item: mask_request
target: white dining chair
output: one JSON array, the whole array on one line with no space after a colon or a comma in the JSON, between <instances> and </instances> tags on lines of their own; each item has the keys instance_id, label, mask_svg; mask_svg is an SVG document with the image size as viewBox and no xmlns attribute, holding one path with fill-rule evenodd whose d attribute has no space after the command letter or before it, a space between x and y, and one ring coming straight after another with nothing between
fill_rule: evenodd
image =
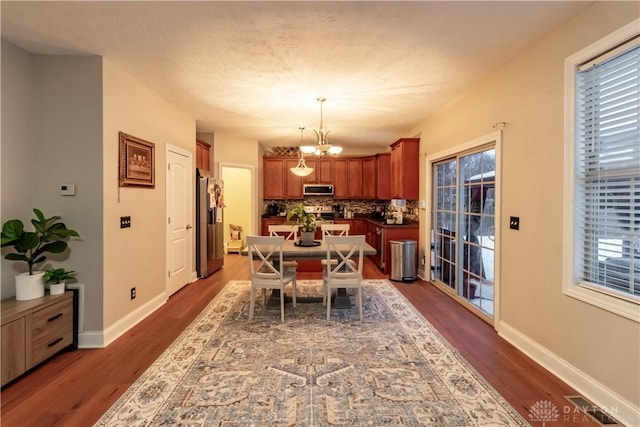
<instances>
[{"instance_id":1,"label":"white dining chair","mask_svg":"<svg viewBox=\"0 0 640 427\"><path fill-rule=\"evenodd\" d=\"M285 240L298 241L299 225L297 224L286 225L282 225L268 225L268 231L270 236L283 236ZM298 263L295 261L290 260L288 261L284 261L284 267L291 270L292 269L297 271Z\"/></svg>"},{"instance_id":2,"label":"white dining chair","mask_svg":"<svg viewBox=\"0 0 640 427\"><path fill-rule=\"evenodd\" d=\"M349 236L350 224L339 224L331 223L329 224L321 224L322 239L324 240L325 236L333 235L336 236ZM328 261L324 259L321 260L322 270L324 271L326 268L327 262L330 262L332 266L338 261L334 259Z\"/></svg>"},{"instance_id":3,"label":"white dining chair","mask_svg":"<svg viewBox=\"0 0 640 427\"><path fill-rule=\"evenodd\" d=\"M350 228L350 224L340 224L330 223L328 224L322 224L320 225L322 232L322 238L328 235L347 236L349 235Z\"/></svg>"},{"instance_id":4,"label":"white dining chair","mask_svg":"<svg viewBox=\"0 0 640 427\"><path fill-rule=\"evenodd\" d=\"M365 241L365 235L351 236L331 236L329 235L324 238L327 248L327 254L326 256L327 266L323 274L323 301L326 305L327 309L327 320L330 320L331 300L332 290L340 288L355 288L360 321L363 317L362 295L363 265L363 253ZM337 261L334 265L329 263L333 258Z\"/></svg>"},{"instance_id":5,"label":"white dining chair","mask_svg":"<svg viewBox=\"0 0 640 427\"><path fill-rule=\"evenodd\" d=\"M284 289L287 284L291 282L293 307L296 307L297 302L296 297L296 271L283 267L283 255L284 237L280 236L248 236L247 240L249 264L250 262L251 283L249 317L249 321L253 320L254 315L256 291L258 289L262 289L262 301L263 307L266 303L266 289L280 289L280 296L281 320L284 323Z\"/></svg>"}]
</instances>

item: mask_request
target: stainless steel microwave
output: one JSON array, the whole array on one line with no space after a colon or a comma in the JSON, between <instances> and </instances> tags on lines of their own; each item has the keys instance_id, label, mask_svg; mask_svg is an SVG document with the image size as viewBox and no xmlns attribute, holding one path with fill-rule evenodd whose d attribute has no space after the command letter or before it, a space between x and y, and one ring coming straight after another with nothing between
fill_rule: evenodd
<instances>
[{"instance_id":1,"label":"stainless steel microwave","mask_svg":"<svg viewBox=\"0 0 640 427\"><path fill-rule=\"evenodd\" d=\"M303 196L332 196L334 193L334 186L329 184L303 184Z\"/></svg>"}]
</instances>

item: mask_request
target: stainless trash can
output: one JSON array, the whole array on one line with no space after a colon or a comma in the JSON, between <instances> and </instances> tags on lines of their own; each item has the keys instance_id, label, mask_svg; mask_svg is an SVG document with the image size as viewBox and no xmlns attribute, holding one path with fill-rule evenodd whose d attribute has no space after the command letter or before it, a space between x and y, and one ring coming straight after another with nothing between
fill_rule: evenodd
<instances>
[{"instance_id":1,"label":"stainless trash can","mask_svg":"<svg viewBox=\"0 0 640 427\"><path fill-rule=\"evenodd\" d=\"M396 281L410 282L415 281L417 277L416 270L416 266L417 242L414 240L390 240L391 262L391 266L390 279Z\"/></svg>"}]
</instances>

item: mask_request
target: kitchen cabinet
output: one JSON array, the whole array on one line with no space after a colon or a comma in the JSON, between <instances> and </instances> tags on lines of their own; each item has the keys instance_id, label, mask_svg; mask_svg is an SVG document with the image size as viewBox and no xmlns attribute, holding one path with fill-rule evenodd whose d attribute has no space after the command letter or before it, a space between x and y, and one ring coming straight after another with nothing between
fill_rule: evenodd
<instances>
[{"instance_id":1,"label":"kitchen cabinet","mask_svg":"<svg viewBox=\"0 0 640 427\"><path fill-rule=\"evenodd\" d=\"M285 223L286 217L284 216L280 216L276 217L262 218L261 225L261 235L265 236L269 236L269 226L272 225L282 225Z\"/></svg>"},{"instance_id":2,"label":"kitchen cabinet","mask_svg":"<svg viewBox=\"0 0 640 427\"><path fill-rule=\"evenodd\" d=\"M200 139L196 139L196 168L208 171L210 171L210 146L211 145Z\"/></svg>"},{"instance_id":3,"label":"kitchen cabinet","mask_svg":"<svg viewBox=\"0 0 640 427\"><path fill-rule=\"evenodd\" d=\"M284 166L283 159L279 158L271 158L265 157L263 160L263 195L264 199L284 199L284 171L283 173Z\"/></svg>"},{"instance_id":4,"label":"kitchen cabinet","mask_svg":"<svg viewBox=\"0 0 640 427\"><path fill-rule=\"evenodd\" d=\"M305 158L305 162L309 168L313 168L313 172L311 174L304 178L304 183L311 184L333 184L332 175L332 168L333 160L331 159Z\"/></svg>"},{"instance_id":5,"label":"kitchen cabinet","mask_svg":"<svg viewBox=\"0 0 640 427\"><path fill-rule=\"evenodd\" d=\"M348 224L350 227L349 231L349 235L365 235L365 224L364 220L356 219L335 219L333 223L340 224Z\"/></svg>"},{"instance_id":6,"label":"kitchen cabinet","mask_svg":"<svg viewBox=\"0 0 640 427\"><path fill-rule=\"evenodd\" d=\"M398 199L417 200L419 191L419 138L401 138L391 145L390 165L391 177L391 198Z\"/></svg>"},{"instance_id":7,"label":"kitchen cabinet","mask_svg":"<svg viewBox=\"0 0 640 427\"><path fill-rule=\"evenodd\" d=\"M348 186L349 190L348 194L350 199L362 199L363 181L363 164L362 159L348 159Z\"/></svg>"},{"instance_id":8,"label":"kitchen cabinet","mask_svg":"<svg viewBox=\"0 0 640 427\"><path fill-rule=\"evenodd\" d=\"M290 168L296 167L298 163L298 159L292 158L294 159L284 159L284 197L287 199L302 199L303 195L303 189L304 177L297 176L290 171Z\"/></svg>"},{"instance_id":9,"label":"kitchen cabinet","mask_svg":"<svg viewBox=\"0 0 640 427\"><path fill-rule=\"evenodd\" d=\"M376 156L370 156L372 157L362 158L362 199L376 199L377 169L377 165Z\"/></svg>"},{"instance_id":10,"label":"kitchen cabinet","mask_svg":"<svg viewBox=\"0 0 640 427\"><path fill-rule=\"evenodd\" d=\"M376 156L376 199L381 200L391 200L390 174L390 161L391 153L381 153Z\"/></svg>"},{"instance_id":11,"label":"kitchen cabinet","mask_svg":"<svg viewBox=\"0 0 640 427\"><path fill-rule=\"evenodd\" d=\"M43 297L27 301L18 301L13 298L2 301L1 350L1 380L2 386L6 384L64 349L75 349L77 344L77 323L74 299L74 292L68 291L58 296L52 296L48 294Z\"/></svg>"},{"instance_id":12,"label":"kitchen cabinet","mask_svg":"<svg viewBox=\"0 0 640 427\"><path fill-rule=\"evenodd\" d=\"M383 228L372 221L367 221L365 225L365 239L368 244L375 248L377 252L375 255L371 255L370 257L378 267L381 271L383 268L382 259L383 261L383 239L384 235L383 232Z\"/></svg>"},{"instance_id":13,"label":"kitchen cabinet","mask_svg":"<svg viewBox=\"0 0 640 427\"><path fill-rule=\"evenodd\" d=\"M390 274L391 268L391 260L390 241L408 239L418 241L419 229L417 223L413 223L404 225L388 225L376 220L366 219L364 226L365 241L376 249L377 254L370 257L382 272L386 274ZM417 262L417 252L415 261Z\"/></svg>"},{"instance_id":14,"label":"kitchen cabinet","mask_svg":"<svg viewBox=\"0 0 640 427\"><path fill-rule=\"evenodd\" d=\"M334 199L349 199L349 176L348 159L334 159L333 164L332 179L334 187Z\"/></svg>"}]
</instances>

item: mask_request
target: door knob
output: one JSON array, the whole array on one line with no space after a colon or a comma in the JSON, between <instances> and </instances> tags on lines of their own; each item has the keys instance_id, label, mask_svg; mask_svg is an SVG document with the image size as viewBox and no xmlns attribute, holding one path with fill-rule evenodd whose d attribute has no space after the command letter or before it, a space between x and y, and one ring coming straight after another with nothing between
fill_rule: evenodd
<instances>
[{"instance_id":1,"label":"door knob","mask_svg":"<svg viewBox=\"0 0 640 427\"><path fill-rule=\"evenodd\" d=\"M187 230L191 229L193 227L189 224L187 224L186 227Z\"/></svg>"}]
</instances>

